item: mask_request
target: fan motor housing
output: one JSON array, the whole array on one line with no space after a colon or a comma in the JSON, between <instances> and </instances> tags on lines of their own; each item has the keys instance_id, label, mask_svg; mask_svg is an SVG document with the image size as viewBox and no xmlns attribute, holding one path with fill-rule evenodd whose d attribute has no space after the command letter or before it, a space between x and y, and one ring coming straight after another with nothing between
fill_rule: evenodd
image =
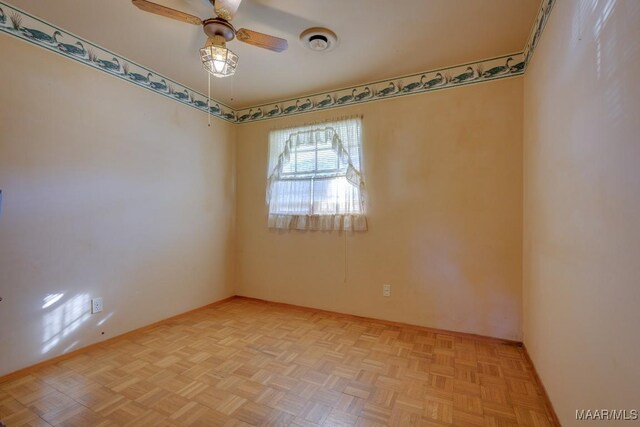
<instances>
[{"instance_id":1,"label":"fan motor housing","mask_svg":"<svg viewBox=\"0 0 640 427\"><path fill-rule=\"evenodd\" d=\"M211 18L203 21L203 29L206 35L211 38L215 36L222 36L228 42L234 39L236 31L234 27L227 21L219 18Z\"/></svg>"}]
</instances>

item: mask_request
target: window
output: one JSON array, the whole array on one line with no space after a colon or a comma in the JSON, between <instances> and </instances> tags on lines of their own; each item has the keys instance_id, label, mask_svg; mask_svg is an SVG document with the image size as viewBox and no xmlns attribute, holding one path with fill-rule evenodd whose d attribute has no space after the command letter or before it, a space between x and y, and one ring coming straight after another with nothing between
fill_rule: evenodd
<instances>
[{"instance_id":1,"label":"window","mask_svg":"<svg viewBox=\"0 0 640 427\"><path fill-rule=\"evenodd\" d=\"M269 208L269 228L324 230L366 230L367 226L365 217L363 200L364 184L361 172L361 153L362 149L361 122L359 118L350 119L290 129L276 130L270 133L267 201Z\"/></svg>"}]
</instances>

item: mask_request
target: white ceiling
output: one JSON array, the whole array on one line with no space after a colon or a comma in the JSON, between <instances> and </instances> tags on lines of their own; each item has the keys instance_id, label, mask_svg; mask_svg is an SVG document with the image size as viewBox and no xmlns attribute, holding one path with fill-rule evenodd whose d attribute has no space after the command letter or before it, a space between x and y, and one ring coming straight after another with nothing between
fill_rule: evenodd
<instances>
[{"instance_id":1,"label":"white ceiling","mask_svg":"<svg viewBox=\"0 0 640 427\"><path fill-rule=\"evenodd\" d=\"M239 66L235 76L223 79L212 78L212 97L237 108L434 69L521 51L524 47L540 4L539 0L244 0L233 23L236 28L247 28L288 39L290 48L281 54L267 51L234 40L228 46L239 55ZM207 76L201 65L198 52L206 38L201 28L140 11L127 0L7 0L13 5L203 93L207 92ZM322 53L311 52L302 47L298 38L302 31L311 26L325 26L338 34L338 46L330 52ZM212 9L208 0L153 0L160 4L184 11L203 18L211 16Z\"/></svg>"}]
</instances>

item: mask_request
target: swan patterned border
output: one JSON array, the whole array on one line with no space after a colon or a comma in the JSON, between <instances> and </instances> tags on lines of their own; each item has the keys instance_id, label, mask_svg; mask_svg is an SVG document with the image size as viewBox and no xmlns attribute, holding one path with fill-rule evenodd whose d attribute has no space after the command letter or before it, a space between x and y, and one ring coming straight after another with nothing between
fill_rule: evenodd
<instances>
[{"instance_id":1,"label":"swan patterned border","mask_svg":"<svg viewBox=\"0 0 640 427\"><path fill-rule=\"evenodd\" d=\"M529 38L524 50L525 64L525 68L531 60L534 51L539 41L547 22L554 5L555 5L555 0L543 0L530 34Z\"/></svg>"},{"instance_id":2,"label":"swan patterned border","mask_svg":"<svg viewBox=\"0 0 640 427\"><path fill-rule=\"evenodd\" d=\"M0 31L24 40L134 84L204 112L210 112L213 116L234 123L236 119L236 112L230 107L211 98L211 107L209 108L206 96L173 80L62 29L31 15L26 12L4 2L0 1Z\"/></svg>"},{"instance_id":3,"label":"swan patterned border","mask_svg":"<svg viewBox=\"0 0 640 427\"><path fill-rule=\"evenodd\" d=\"M142 87L231 123L244 123L272 119L396 97L422 93L516 76L524 73L538 43L556 0L543 0L526 45L524 51L494 58L350 87L334 91L329 91L236 110L212 98L210 108L205 95L99 46L29 14L0 0L0 31L27 41Z\"/></svg>"},{"instance_id":4,"label":"swan patterned border","mask_svg":"<svg viewBox=\"0 0 640 427\"><path fill-rule=\"evenodd\" d=\"M524 51L491 59L411 75L393 79L389 79L347 88L336 91L331 91L241 109L236 111L238 124L316 111L395 97L484 82L524 74L542 34L556 0L542 0L541 4Z\"/></svg>"},{"instance_id":5,"label":"swan patterned border","mask_svg":"<svg viewBox=\"0 0 640 427\"><path fill-rule=\"evenodd\" d=\"M476 62L424 72L393 79L388 79L338 90L325 92L253 107L237 110L237 123L251 122L293 115L379 100L484 82L523 74L525 69L524 52L513 54Z\"/></svg>"}]
</instances>

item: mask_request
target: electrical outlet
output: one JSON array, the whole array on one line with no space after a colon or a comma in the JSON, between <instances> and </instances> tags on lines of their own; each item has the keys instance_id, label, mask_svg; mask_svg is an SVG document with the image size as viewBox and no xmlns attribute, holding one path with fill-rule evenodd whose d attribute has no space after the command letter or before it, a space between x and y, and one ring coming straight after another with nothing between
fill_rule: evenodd
<instances>
[{"instance_id":1,"label":"electrical outlet","mask_svg":"<svg viewBox=\"0 0 640 427\"><path fill-rule=\"evenodd\" d=\"M91 301L91 313L93 314L97 313L102 312L103 308L103 299L104 298L101 297L97 298L93 298Z\"/></svg>"},{"instance_id":2,"label":"electrical outlet","mask_svg":"<svg viewBox=\"0 0 640 427\"><path fill-rule=\"evenodd\" d=\"M391 285L389 284L383 284L383 296L386 297L390 297L391 293Z\"/></svg>"}]
</instances>

